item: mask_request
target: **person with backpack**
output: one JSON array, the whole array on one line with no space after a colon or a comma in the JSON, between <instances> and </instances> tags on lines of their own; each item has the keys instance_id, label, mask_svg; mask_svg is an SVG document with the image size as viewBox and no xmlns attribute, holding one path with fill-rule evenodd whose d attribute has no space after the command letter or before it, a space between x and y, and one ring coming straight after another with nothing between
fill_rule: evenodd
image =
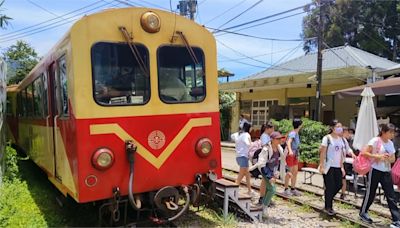
<instances>
[{"instance_id":1,"label":"person with backpack","mask_svg":"<svg viewBox=\"0 0 400 228\"><path fill-rule=\"evenodd\" d=\"M268 144L264 145L258 157L258 162L249 168L251 170L258 169L261 174L263 179L266 183L264 192L267 192L262 202L263 210L263 217L267 217L267 208L271 201L272 197L276 191L275 181L279 178L280 175L284 175L285 160L283 150L280 144L283 137L279 132L274 132L270 134L271 140ZM281 168L279 171L279 167Z\"/></svg>"},{"instance_id":2,"label":"person with backpack","mask_svg":"<svg viewBox=\"0 0 400 228\"><path fill-rule=\"evenodd\" d=\"M370 172L367 174L368 182L366 192L361 206L359 215L361 220L371 224L373 221L368 214L368 210L375 198L376 190L379 183L380 183L384 192L392 218L393 222L390 227L400 227L400 213L396 202L391 173L391 163L395 163L395 149L392 140L395 133L395 125L388 123L386 124L381 124L378 136L373 138L369 141L367 149L362 151L361 155L365 156L371 159L372 163Z\"/></svg>"},{"instance_id":3,"label":"person with backpack","mask_svg":"<svg viewBox=\"0 0 400 228\"><path fill-rule=\"evenodd\" d=\"M248 190L248 195L252 196L255 194L252 190L250 181L251 179L249 171L249 148L251 145L251 139L250 132L251 126L249 123L245 123L244 122L242 131L240 132L239 133L237 140L235 141L236 159L237 162L240 168L239 173L236 180L236 184L240 185L241 181L242 181L243 177L246 177L246 183Z\"/></svg>"},{"instance_id":4,"label":"person with backpack","mask_svg":"<svg viewBox=\"0 0 400 228\"><path fill-rule=\"evenodd\" d=\"M324 211L329 215L333 215L336 213L333 209L333 200L334 196L338 193L342 186L342 177L345 176L345 172L343 164L346 145L344 140L342 137L343 130L342 125L338 120L333 120L330 126L330 130L329 134L323 137L322 142L320 148L320 158L319 171L323 176L325 189L324 190L324 196L325 204Z\"/></svg>"},{"instance_id":5,"label":"person with backpack","mask_svg":"<svg viewBox=\"0 0 400 228\"><path fill-rule=\"evenodd\" d=\"M294 128L288 135L285 151L286 158L286 162L288 169L288 171L285 177L285 188L283 194L287 196L299 196L302 194L296 190L296 185L298 170L298 163L299 149L300 141L299 132L301 128L302 124L302 120L298 118L294 118L292 124ZM289 179L291 182L291 191L289 188Z\"/></svg>"},{"instance_id":6,"label":"person with backpack","mask_svg":"<svg viewBox=\"0 0 400 228\"><path fill-rule=\"evenodd\" d=\"M261 136L260 134L261 147L262 147L270 143L271 139L270 136L274 131L274 126L272 122L270 121L268 121L268 122L262 125L261 128ZM265 193L266 187L266 180L263 178L262 178L260 186L260 196L258 204L261 205L262 205L264 196L265 196L266 192ZM273 206L274 204L271 200L269 205Z\"/></svg>"}]
</instances>

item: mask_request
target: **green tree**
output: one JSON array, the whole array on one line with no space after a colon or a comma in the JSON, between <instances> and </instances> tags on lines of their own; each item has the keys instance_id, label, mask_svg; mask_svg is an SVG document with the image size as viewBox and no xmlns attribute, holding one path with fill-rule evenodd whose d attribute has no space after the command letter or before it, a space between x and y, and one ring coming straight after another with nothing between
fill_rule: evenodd
<instances>
[{"instance_id":1,"label":"green tree","mask_svg":"<svg viewBox=\"0 0 400 228\"><path fill-rule=\"evenodd\" d=\"M227 140L229 136L230 123L232 118L231 113L233 104L234 106L235 98L235 94L231 92L227 92L219 91L219 101L220 115L221 133L221 137L223 140ZM218 70L218 77L228 77L234 75L234 74L222 68L222 69Z\"/></svg>"},{"instance_id":2,"label":"green tree","mask_svg":"<svg viewBox=\"0 0 400 228\"><path fill-rule=\"evenodd\" d=\"M3 57L7 63L8 69L7 75L9 84L15 84L20 82L33 68L37 64L39 60L38 54L36 52L27 42L19 40L15 44L11 46L3 53Z\"/></svg>"},{"instance_id":3,"label":"green tree","mask_svg":"<svg viewBox=\"0 0 400 228\"><path fill-rule=\"evenodd\" d=\"M398 51L399 45L397 36L400 31L400 23L398 15L400 11L398 0L384 1L375 1L371 0L367 1L341 0L332 1L324 0L313 0L316 4L303 19L303 29L302 36L305 41L304 50L307 52L315 49L317 40L308 38L316 37L319 26L319 17L320 7L318 7L318 1L324 2L323 13L323 34L324 42L330 47L335 47L347 44L395 61L399 59Z\"/></svg>"},{"instance_id":4,"label":"green tree","mask_svg":"<svg viewBox=\"0 0 400 228\"><path fill-rule=\"evenodd\" d=\"M1 13L0 14L0 28L4 28L3 29L8 25L9 25L9 21L13 19ZM4 3L4 0L0 2L0 9ZM2 11L1 9L0 12Z\"/></svg>"}]
</instances>

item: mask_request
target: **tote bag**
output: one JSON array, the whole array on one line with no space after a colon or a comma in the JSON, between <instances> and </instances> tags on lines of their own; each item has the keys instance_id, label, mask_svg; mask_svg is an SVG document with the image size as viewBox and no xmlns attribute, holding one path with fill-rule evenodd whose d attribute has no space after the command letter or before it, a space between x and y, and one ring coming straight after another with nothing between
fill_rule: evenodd
<instances>
[{"instance_id":1,"label":"tote bag","mask_svg":"<svg viewBox=\"0 0 400 228\"><path fill-rule=\"evenodd\" d=\"M353 167L354 171L360 175L364 175L368 173L371 169L371 165L372 163L371 159L363 155L363 153L366 149L367 151L368 146L365 146L359 156L356 157L353 162ZM380 151L381 145L381 139L378 139L378 141L376 144L376 149L375 147L372 151L372 153L374 153L374 149L377 153L379 149Z\"/></svg>"},{"instance_id":2,"label":"tote bag","mask_svg":"<svg viewBox=\"0 0 400 228\"><path fill-rule=\"evenodd\" d=\"M397 160L392 168L392 176L393 184L396 185L400 185L400 159L397 159Z\"/></svg>"}]
</instances>

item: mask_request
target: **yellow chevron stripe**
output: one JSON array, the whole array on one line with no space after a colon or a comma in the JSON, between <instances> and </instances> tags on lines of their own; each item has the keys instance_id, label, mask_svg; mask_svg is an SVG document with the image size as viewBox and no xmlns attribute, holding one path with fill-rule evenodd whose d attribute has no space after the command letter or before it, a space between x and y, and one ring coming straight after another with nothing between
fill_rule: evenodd
<instances>
[{"instance_id":1,"label":"yellow chevron stripe","mask_svg":"<svg viewBox=\"0 0 400 228\"><path fill-rule=\"evenodd\" d=\"M123 141L129 140L133 140L137 146L137 153L140 155L156 168L159 169L168 158L187 135L191 129L195 127L210 126L212 121L210 117L205 118L194 118L189 120L186 124L170 143L158 157L155 156L150 152L142 145L130 135L118 124L95 124L90 126L90 135L107 134L115 134Z\"/></svg>"}]
</instances>

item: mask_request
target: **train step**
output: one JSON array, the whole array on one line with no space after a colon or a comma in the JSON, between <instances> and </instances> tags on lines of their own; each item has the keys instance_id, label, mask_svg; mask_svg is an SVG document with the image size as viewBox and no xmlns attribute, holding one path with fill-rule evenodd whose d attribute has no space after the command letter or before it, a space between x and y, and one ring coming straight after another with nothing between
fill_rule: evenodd
<instances>
[{"instance_id":1,"label":"train step","mask_svg":"<svg viewBox=\"0 0 400 228\"><path fill-rule=\"evenodd\" d=\"M241 212L245 214L255 222L262 222L262 207L261 209L254 206L251 201L252 197L246 194L242 193L239 189L239 185L231 181L224 179L219 179L215 181L216 183L216 191L217 189L216 195L224 200L223 207L224 217L227 217L230 206L236 206Z\"/></svg>"}]
</instances>

